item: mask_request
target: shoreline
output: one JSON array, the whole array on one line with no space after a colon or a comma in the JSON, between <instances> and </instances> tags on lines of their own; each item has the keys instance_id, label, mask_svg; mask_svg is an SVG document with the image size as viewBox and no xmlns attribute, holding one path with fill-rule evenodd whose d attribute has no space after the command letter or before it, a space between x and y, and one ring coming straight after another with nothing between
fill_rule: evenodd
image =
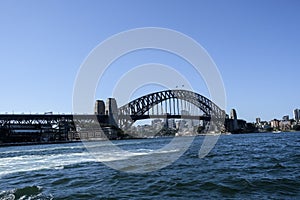
<instances>
[{"instance_id":1,"label":"shoreline","mask_svg":"<svg viewBox=\"0 0 300 200\"><path fill-rule=\"evenodd\" d=\"M56 144L60 144L73 143L78 143L83 141L79 140L75 140L77 141L73 140L75 141L61 141L45 142L26 142L10 143L0 143L0 148L3 147L18 146L23 146L38 145Z\"/></svg>"},{"instance_id":2,"label":"shoreline","mask_svg":"<svg viewBox=\"0 0 300 200\"><path fill-rule=\"evenodd\" d=\"M69 141L61 141L43 142L27 142L9 143L0 143L0 149L1 147L20 146L39 145L56 144L60 144L77 143L91 141L104 141L107 139L92 138L90 139L77 140ZM220 135L229 135L248 134L264 134L266 133L273 134L292 133L299 132L297 131L286 131L282 132L262 132L244 133L233 133L227 134L229 133L213 134L199 134L194 136L204 136L209 135L207 136ZM162 136L160 137L153 137L149 138L145 137L133 138L124 138L112 139L115 140L124 140L141 139L145 139L162 138L167 136ZM182 135L180 136L174 136L177 137L187 137L190 135Z\"/></svg>"}]
</instances>

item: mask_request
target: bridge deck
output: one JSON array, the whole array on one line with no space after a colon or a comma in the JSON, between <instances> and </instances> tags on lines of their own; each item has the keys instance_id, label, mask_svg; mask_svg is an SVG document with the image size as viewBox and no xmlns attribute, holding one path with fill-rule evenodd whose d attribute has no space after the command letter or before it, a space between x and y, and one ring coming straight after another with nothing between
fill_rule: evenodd
<instances>
[{"instance_id":1,"label":"bridge deck","mask_svg":"<svg viewBox=\"0 0 300 200\"><path fill-rule=\"evenodd\" d=\"M120 120L121 119L123 118L132 119L133 121L137 120L148 119L154 119L158 118L162 119L166 118L167 119L184 119L201 120L208 121L212 118L208 116L201 116L183 115L171 115L167 114L169 115L120 115L118 116Z\"/></svg>"}]
</instances>

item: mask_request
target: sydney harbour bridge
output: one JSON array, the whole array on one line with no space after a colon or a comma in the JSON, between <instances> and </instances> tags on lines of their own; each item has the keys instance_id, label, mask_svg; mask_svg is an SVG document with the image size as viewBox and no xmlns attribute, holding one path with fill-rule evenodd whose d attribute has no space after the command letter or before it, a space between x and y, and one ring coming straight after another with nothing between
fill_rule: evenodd
<instances>
[{"instance_id":1,"label":"sydney harbour bridge","mask_svg":"<svg viewBox=\"0 0 300 200\"><path fill-rule=\"evenodd\" d=\"M113 98L108 98L106 102L99 100L96 101L94 114L54 114L50 113L40 114L0 114L0 141L8 141L11 139L12 142L27 141L67 141L71 140L106 136L113 139L118 136L109 137L116 130L125 132L136 122L140 120L151 119L174 119L197 120L201 121L205 124L214 126L215 131L222 132L226 131L226 112L209 99L195 92L186 90L165 90L148 94L133 100L126 104L120 107L117 106L117 100Z\"/></svg>"},{"instance_id":2,"label":"sydney harbour bridge","mask_svg":"<svg viewBox=\"0 0 300 200\"><path fill-rule=\"evenodd\" d=\"M122 128L126 128L136 121L139 120L151 118L166 118L191 119L195 119L207 121L211 121L212 119L220 123L224 122L226 114L224 110L220 109L217 105L207 98L197 93L191 91L183 90L167 90L149 94L136 99L123 106L118 109L118 125ZM196 115L192 115L193 113L197 113Z\"/></svg>"}]
</instances>

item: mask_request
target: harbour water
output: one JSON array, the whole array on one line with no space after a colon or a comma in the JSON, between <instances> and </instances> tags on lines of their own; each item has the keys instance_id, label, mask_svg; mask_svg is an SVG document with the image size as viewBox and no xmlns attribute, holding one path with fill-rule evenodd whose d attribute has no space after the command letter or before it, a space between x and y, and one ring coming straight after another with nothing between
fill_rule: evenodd
<instances>
[{"instance_id":1,"label":"harbour water","mask_svg":"<svg viewBox=\"0 0 300 200\"><path fill-rule=\"evenodd\" d=\"M180 158L170 165L162 169L146 173L130 173L112 169L92 156L82 143L2 147L0 149L0 199L124 199L300 199L300 132L274 134L270 133L225 135L221 135L217 143L210 153L201 160L198 156L198 152L205 136L197 136L190 147ZM121 148L133 152L136 159L145 151L150 152L169 143L172 138L155 138L153 139L125 140L115 141L113 142ZM105 153L105 162L116 162L114 152ZM104 153L106 142L90 142L95 146L100 145ZM173 152L163 151L158 154L169 156ZM134 163L130 168L134 169Z\"/></svg>"}]
</instances>

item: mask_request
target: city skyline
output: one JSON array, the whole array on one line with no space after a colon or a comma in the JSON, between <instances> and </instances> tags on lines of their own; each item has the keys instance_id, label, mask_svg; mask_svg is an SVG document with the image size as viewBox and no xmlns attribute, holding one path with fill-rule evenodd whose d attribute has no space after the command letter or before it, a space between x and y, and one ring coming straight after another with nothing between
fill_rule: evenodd
<instances>
[{"instance_id":1,"label":"city skyline","mask_svg":"<svg viewBox=\"0 0 300 200\"><path fill-rule=\"evenodd\" d=\"M178 1L148 1L143 2L135 1L131 4L117 1L92 1L88 3L83 1L63 1L59 3L48 1L28 1L24 2L14 1L0 1L0 19L2 26L2 30L0 34L1 74L2 95L0 113L43 113L49 111L57 113L72 113L72 94L75 80L80 66L91 50L108 37L129 29L144 27L161 27L179 31L191 37L205 48L216 64L223 79L227 97L226 114L234 107L237 111L238 117L253 122L258 116L263 120L281 119L285 115L293 116L294 109L299 108L299 102L300 94L296 93L300 59L298 55L300 51L299 24L300 15L298 11L299 1L253 1L249 2L233 1L192 1L188 2ZM111 96L114 83L126 72L136 66L145 63L154 62L163 63L173 67L185 75L196 85L195 90L205 96L209 97L205 83L192 74L187 63L172 55L155 51L146 51L128 55L112 64L111 73L115 76L105 77L103 81L111 81L111 85L100 91L96 91L96 99L105 99ZM148 87L139 89L133 96L137 97L151 90L157 90L161 87ZM179 82L174 88L182 86Z\"/></svg>"}]
</instances>

